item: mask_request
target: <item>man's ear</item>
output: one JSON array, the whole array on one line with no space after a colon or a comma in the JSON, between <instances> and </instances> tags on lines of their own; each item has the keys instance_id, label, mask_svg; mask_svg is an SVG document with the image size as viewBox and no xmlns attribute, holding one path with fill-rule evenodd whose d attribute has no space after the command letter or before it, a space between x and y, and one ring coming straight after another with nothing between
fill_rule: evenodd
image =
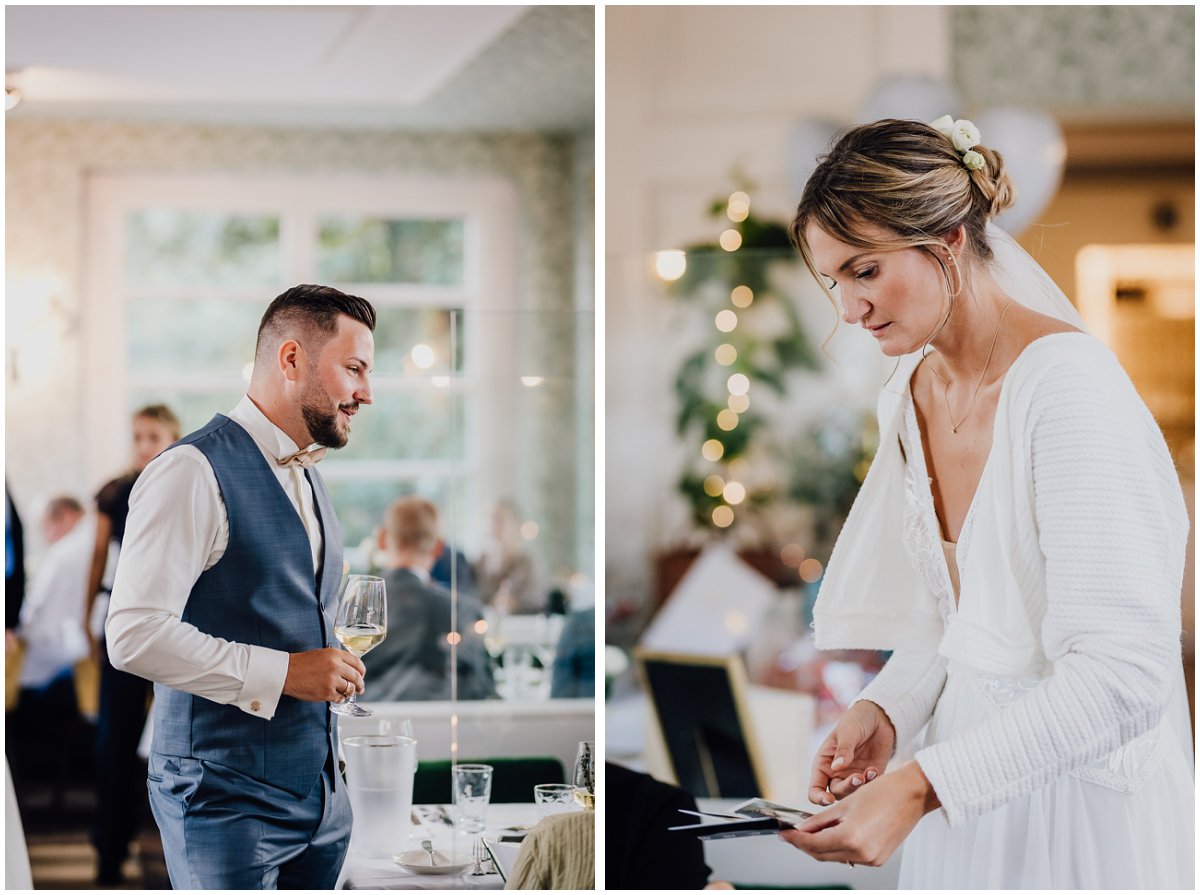
<instances>
[{"instance_id":1,"label":"man's ear","mask_svg":"<svg viewBox=\"0 0 1200 895\"><path fill-rule=\"evenodd\" d=\"M387 551L387 541L385 529L381 526L376 528L376 538L377 548L381 551Z\"/></svg>"},{"instance_id":2,"label":"man's ear","mask_svg":"<svg viewBox=\"0 0 1200 895\"><path fill-rule=\"evenodd\" d=\"M304 364L304 349L296 339L287 339L280 344L277 354L278 367L288 381L295 381L299 378L301 370Z\"/></svg>"}]
</instances>

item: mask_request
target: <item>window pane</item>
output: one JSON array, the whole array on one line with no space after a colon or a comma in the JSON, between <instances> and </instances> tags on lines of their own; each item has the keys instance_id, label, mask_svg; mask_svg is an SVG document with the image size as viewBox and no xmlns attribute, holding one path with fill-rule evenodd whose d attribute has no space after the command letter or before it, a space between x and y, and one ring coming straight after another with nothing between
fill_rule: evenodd
<instances>
[{"instance_id":1,"label":"window pane","mask_svg":"<svg viewBox=\"0 0 1200 895\"><path fill-rule=\"evenodd\" d=\"M460 285L463 281L464 247L462 219L390 219L353 216L326 216L319 219L317 267L321 282L402 283L442 285Z\"/></svg>"},{"instance_id":2,"label":"window pane","mask_svg":"<svg viewBox=\"0 0 1200 895\"><path fill-rule=\"evenodd\" d=\"M127 411L130 416L143 406L154 404L166 404L181 422L181 434L187 434L200 428L209 422L216 413L228 414L240 400L244 392L236 389L205 391L158 389L143 386L131 389L128 393Z\"/></svg>"},{"instance_id":3,"label":"window pane","mask_svg":"<svg viewBox=\"0 0 1200 895\"><path fill-rule=\"evenodd\" d=\"M377 307L377 327L374 334L375 350L375 374L380 375L432 375L462 371L463 357L463 316L460 309L412 308Z\"/></svg>"},{"instance_id":4,"label":"window pane","mask_svg":"<svg viewBox=\"0 0 1200 895\"><path fill-rule=\"evenodd\" d=\"M369 406L363 405L352 423L352 432L348 445L330 457L340 459L377 460L464 459L464 407L463 396L444 389L431 388L426 390L398 393L374 393L374 403Z\"/></svg>"},{"instance_id":5,"label":"window pane","mask_svg":"<svg viewBox=\"0 0 1200 895\"><path fill-rule=\"evenodd\" d=\"M366 539L373 538L376 528L383 523L385 509L394 501L403 496L416 495L432 501L439 509L441 515L440 526L443 538L449 543L453 536L447 531L446 516L451 493L451 481L443 475L390 481L360 480L338 481L336 472L331 470L323 475L343 531L343 541L352 572L363 573L373 569L367 551L374 548L371 542L363 543Z\"/></svg>"},{"instance_id":6,"label":"window pane","mask_svg":"<svg viewBox=\"0 0 1200 895\"><path fill-rule=\"evenodd\" d=\"M253 361L256 331L266 304L210 298L194 301L148 299L130 299L126 304L129 371L134 376L156 374L186 374L191 373L242 376L245 365Z\"/></svg>"},{"instance_id":7,"label":"window pane","mask_svg":"<svg viewBox=\"0 0 1200 895\"><path fill-rule=\"evenodd\" d=\"M149 209L131 212L127 219L126 283L133 288L187 288L219 286L240 288L278 285L281 278L279 219L274 215L239 215L216 212L191 212L169 209Z\"/></svg>"}]
</instances>

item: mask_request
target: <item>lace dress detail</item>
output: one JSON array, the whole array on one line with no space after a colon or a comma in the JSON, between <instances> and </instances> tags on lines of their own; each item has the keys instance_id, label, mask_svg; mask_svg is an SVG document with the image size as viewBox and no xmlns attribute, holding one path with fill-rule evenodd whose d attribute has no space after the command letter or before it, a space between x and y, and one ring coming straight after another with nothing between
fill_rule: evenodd
<instances>
[{"instance_id":1,"label":"lace dress detail","mask_svg":"<svg viewBox=\"0 0 1200 895\"><path fill-rule=\"evenodd\" d=\"M905 424L901 429L900 440L905 462L905 492L904 541L906 549L914 566L936 598L943 623L948 622L955 612L956 599L943 548L940 529L933 503L914 406L910 395L905 408Z\"/></svg>"}]
</instances>

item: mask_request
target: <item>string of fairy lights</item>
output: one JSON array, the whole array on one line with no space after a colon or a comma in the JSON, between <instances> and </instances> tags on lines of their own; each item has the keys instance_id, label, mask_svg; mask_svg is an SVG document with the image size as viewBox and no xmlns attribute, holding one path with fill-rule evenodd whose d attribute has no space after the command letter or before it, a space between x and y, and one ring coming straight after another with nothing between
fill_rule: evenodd
<instances>
[{"instance_id":1,"label":"string of fairy lights","mask_svg":"<svg viewBox=\"0 0 1200 895\"><path fill-rule=\"evenodd\" d=\"M745 483L750 463L742 456L726 458L726 444L716 436L705 439L699 449L704 461L717 467L703 479L702 487L706 495L721 502L711 510L710 519L717 529L728 529L735 522L740 507L749 496ZM733 372L725 380L726 403L716 414L715 424L723 432L732 432L751 405L751 378L743 372ZM738 312L751 308L755 299L754 291L745 283L731 287L728 306L719 310L713 318L713 325L723 338L735 332L739 324ZM801 579L810 583L819 580L824 570L821 561L808 555L801 544L789 543L781 548L780 559L786 565L796 569ZM687 254L682 250L666 250L655 253L654 267L658 277L668 282L680 279L687 271ZM731 193L726 203L725 215L732 224L740 224L750 216L751 198L744 190ZM722 339L712 353L718 366L730 368L738 361L738 350L731 340ZM718 243L725 252L735 252L743 246L743 235L737 228L730 226L719 235Z\"/></svg>"},{"instance_id":2,"label":"string of fairy lights","mask_svg":"<svg viewBox=\"0 0 1200 895\"><path fill-rule=\"evenodd\" d=\"M738 479L738 472L743 472L748 465L744 459L734 458L723 465L726 475L715 473L706 476L703 485L705 493L725 502L711 510L712 523L719 528L728 528L735 520L735 507L745 500L747 493L745 486ZM745 413L750 405L750 378L743 373L733 373L726 379L727 405L717 413L716 424L721 431L731 432L738 426L740 414ZM731 290L730 301L733 307L721 309L715 316L714 325L719 332L726 335L734 332L738 325L737 309L748 309L755 299L752 291L747 285L737 285ZM686 270L686 254L680 250L668 250L656 253L655 265L658 276L667 282L681 278ZM745 221L750 214L750 197L746 192L736 191L729 196L726 207L726 217L735 224ZM714 464L721 462L726 450L725 444L717 437L706 439L700 448L703 459ZM736 362L738 355L736 346L724 340L714 350L714 359L719 366L730 367ZM742 235L735 227L724 229L719 238L719 244L726 252L734 252L742 246Z\"/></svg>"}]
</instances>

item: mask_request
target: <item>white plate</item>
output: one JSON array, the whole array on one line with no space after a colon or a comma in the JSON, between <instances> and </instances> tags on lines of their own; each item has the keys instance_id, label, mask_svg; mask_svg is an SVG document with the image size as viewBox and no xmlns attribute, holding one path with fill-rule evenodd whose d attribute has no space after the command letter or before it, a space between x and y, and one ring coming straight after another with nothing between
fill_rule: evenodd
<instances>
[{"instance_id":1,"label":"white plate","mask_svg":"<svg viewBox=\"0 0 1200 895\"><path fill-rule=\"evenodd\" d=\"M413 873L424 875L459 875L471 866L472 862L458 864L452 863L452 859L443 852L434 850L439 864L435 866L430 865L430 854L422 849L408 851L393 856L393 861L400 866Z\"/></svg>"}]
</instances>

